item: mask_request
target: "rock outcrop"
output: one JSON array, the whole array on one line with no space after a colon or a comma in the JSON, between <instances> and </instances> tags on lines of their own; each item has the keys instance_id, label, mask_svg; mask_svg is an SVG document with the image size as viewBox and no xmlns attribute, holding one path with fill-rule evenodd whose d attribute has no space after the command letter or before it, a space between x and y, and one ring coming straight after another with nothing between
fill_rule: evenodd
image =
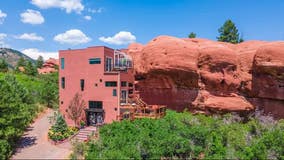
<instances>
[{"instance_id":1,"label":"rock outcrop","mask_svg":"<svg viewBox=\"0 0 284 160\"><path fill-rule=\"evenodd\" d=\"M132 56L135 65L136 87L142 99L149 104L162 104L166 105L170 108L180 111L188 109L194 112L203 112L207 113L218 112L246 112L255 110L257 108L270 112L278 117L284 117L284 42L249 41L238 44L233 44L213 41L205 39L195 38L191 39L187 38L182 39L168 36L160 36L155 38L145 45L135 43L130 45L128 49L128 54Z\"/></svg>"},{"instance_id":2,"label":"rock outcrop","mask_svg":"<svg viewBox=\"0 0 284 160\"><path fill-rule=\"evenodd\" d=\"M59 61L58 59L51 58L46 61L44 63L42 68L38 68L38 73L41 74L46 74L56 72L58 71Z\"/></svg>"}]
</instances>

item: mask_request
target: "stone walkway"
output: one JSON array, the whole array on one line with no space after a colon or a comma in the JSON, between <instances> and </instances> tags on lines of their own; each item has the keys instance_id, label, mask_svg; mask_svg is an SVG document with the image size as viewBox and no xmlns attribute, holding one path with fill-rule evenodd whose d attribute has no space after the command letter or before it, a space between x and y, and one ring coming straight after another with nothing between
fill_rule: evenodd
<instances>
[{"instance_id":1,"label":"stone walkway","mask_svg":"<svg viewBox=\"0 0 284 160\"><path fill-rule=\"evenodd\" d=\"M71 144L68 142L58 145L54 145L49 142L48 141L48 136L47 136L50 125L48 117L52 116L54 111L49 109L43 114L38 118L36 119L34 123L30 125L30 126L24 134L17 149L16 148L16 152L12 157L12 159L67 159L71 152L71 148L72 148Z\"/></svg>"}]
</instances>

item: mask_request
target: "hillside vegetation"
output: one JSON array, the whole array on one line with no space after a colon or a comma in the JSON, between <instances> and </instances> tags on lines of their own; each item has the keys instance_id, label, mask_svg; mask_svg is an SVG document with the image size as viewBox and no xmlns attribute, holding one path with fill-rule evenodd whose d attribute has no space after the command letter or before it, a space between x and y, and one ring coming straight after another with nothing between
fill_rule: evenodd
<instances>
[{"instance_id":1,"label":"hillside vegetation","mask_svg":"<svg viewBox=\"0 0 284 160\"><path fill-rule=\"evenodd\" d=\"M27 56L21 52L13 49L7 48L0 48L0 59L4 59L8 64L10 69L11 68L15 68L20 58L24 58L24 59L33 63L36 63L34 62L36 61L31 58Z\"/></svg>"},{"instance_id":2,"label":"hillside vegetation","mask_svg":"<svg viewBox=\"0 0 284 160\"><path fill-rule=\"evenodd\" d=\"M57 87L58 74L56 73L48 75L29 76L24 74L6 73L0 73L0 159L6 159L10 157L12 153L12 151L16 148L16 144L20 137L36 115L44 109L44 106L55 107L57 106L58 98L58 85Z\"/></svg>"},{"instance_id":3,"label":"hillside vegetation","mask_svg":"<svg viewBox=\"0 0 284 160\"><path fill-rule=\"evenodd\" d=\"M235 115L225 115L224 117L218 116L213 117L201 115L193 115L187 112L181 113L177 113L169 110L164 118L156 120L146 119L136 120L132 122L129 121L117 122L101 127L99 134L99 140L89 143L88 150L86 154L86 159L166 159L171 158L186 159L186 158L193 159L284 159L284 121L275 121L269 117L260 116L260 115L249 118L247 120Z\"/></svg>"}]
</instances>

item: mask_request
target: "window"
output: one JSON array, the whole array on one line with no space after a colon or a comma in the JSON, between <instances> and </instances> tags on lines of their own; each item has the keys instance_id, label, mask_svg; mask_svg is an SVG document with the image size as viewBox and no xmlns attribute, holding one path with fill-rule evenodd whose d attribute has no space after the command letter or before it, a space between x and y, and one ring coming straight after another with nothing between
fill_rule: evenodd
<instances>
[{"instance_id":1,"label":"window","mask_svg":"<svg viewBox=\"0 0 284 160\"><path fill-rule=\"evenodd\" d=\"M115 89L113 89L113 96L117 96L117 90Z\"/></svg>"},{"instance_id":2,"label":"window","mask_svg":"<svg viewBox=\"0 0 284 160\"><path fill-rule=\"evenodd\" d=\"M129 85L128 83L129 87L133 87L133 83L129 83Z\"/></svg>"},{"instance_id":3,"label":"window","mask_svg":"<svg viewBox=\"0 0 284 160\"><path fill-rule=\"evenodd\" d=\"M89 64L101 64L101 59L99 58L93 58L89 59Z\"/></svg>"},{"instance_id":4,"label":"window","mask_svg":"<svg viewBox=\"0 0 284 160\"><path fill-rule=\"evenodd\" d=\"M106 87L116 87L117 86L117 82L115 81L106 81L105 84Z\"/></svg>"},{"instance_id":5,"label":"window","mask_svg":"<svg viewBox=\"0 0 284 160\"><path fill-rule=\"evenodd\" d=\"M62 77L61 80L61 86L63 90L65 87L65 77Z\"/></svg>"},{"instance_id":6,"label":"window","mask_svg":"<svg viewBox=\"0 0 284 160\"><path fill-rule=\"evenodd\" d=\"M65 61L64 58L61 58L61 69L64 69L65 65Z\"/></svg>"},{"instance_id":7,"label":"window","mask_svg":"<svg viewBox=\"0 0 284 160\"><path fill-rule=\"evenodd\" d=\"M107 72L113 71L112 70L112 58L108 57L106 57L105 70Z\"/></svg>"},{"instance_id":8,"label":"window","mask_svg":"<svg viewBox=\"0 0 284 160\"><path fill-rule=\"evenodd\" d=\"M81 79L80 82L81 91L84 91L84 79Z\"/></svg>"},{"instance_id":9,"label":"window","mask_svg":"<svg viewBox=\"0 0 284 160\"><path fill-rule=\"evenodd\" d=\"M126 81L122 81L121 84L122 87L127 87L127 82Z\"/></svg>"},{"instance_id":10,"label":"window","mask_svg":"<svg viewBox=\"0 0 284 160\"><path fill-rule=\"evenodd\" d=\"M102 101L89 101L89 108L92 109L90 108L97 109L102 109L103 106Z\"/></svg>"},{"instance_id":11,"label":"window","mask_svg":"<svg viewBox=\"0 0 284 160\"><path fill-rule=\"evenodd\" d=\"M133 89L129 89L128 92L129 94L133 94Z\"/></svg>"}]
</instances>

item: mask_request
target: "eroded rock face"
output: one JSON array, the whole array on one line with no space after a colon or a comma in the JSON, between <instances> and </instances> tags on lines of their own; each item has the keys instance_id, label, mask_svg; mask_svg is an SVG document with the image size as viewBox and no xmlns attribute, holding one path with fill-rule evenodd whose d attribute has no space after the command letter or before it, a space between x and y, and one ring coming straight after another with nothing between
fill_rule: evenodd
<instances>
[{"instance_id":1,"label":"eroded rock face","mask_svg":"<svg viewBox=\"0 0 284 160\"><path fill-rule=\"evenodd\" d=\"M53 58L51 58L46 61L44 63L42 68L38 68L38 73L41 74L46 74L56 72L58 71L59 61L60 60Z\"/></svg>"},{"instance_id":2,"label":"eroded rock face","mask_svg":"<svg viewBox=\"0 0 284 160\"><path fill-rule=\"evenodd\" d=\"M142 99L149 104L161 104L168 105L169 108L180 111L187 109L199 112L229 112L233 111L242 112L252 111L256 108L261 108L268 112L272 111L269 106L271 100L271 106L277 110L282 109L279 113L283 113L284 118L284 42L249 41L238 44L233 44L221 42L217 42L205 39L195 38L191 39L187 38L182 39L168 36L160 36L155 38L145 45L137 44L130 45L127 52L133 57L137 82L136 87L139 91Z\"/></svg>"},{"instance_id":3,"label":"eroded rock face","mask_svg":"<svg viewBox=\"0 0 284 160\"><path fill-rule=\"evenodd\" d=\"M258 49L254 58L253 65L253 70L252 89L255 96L255 97L264 98L275 99L280 100L284 100L284 42L274 42L263 46Z\"/></svg>"}]
</instances>

